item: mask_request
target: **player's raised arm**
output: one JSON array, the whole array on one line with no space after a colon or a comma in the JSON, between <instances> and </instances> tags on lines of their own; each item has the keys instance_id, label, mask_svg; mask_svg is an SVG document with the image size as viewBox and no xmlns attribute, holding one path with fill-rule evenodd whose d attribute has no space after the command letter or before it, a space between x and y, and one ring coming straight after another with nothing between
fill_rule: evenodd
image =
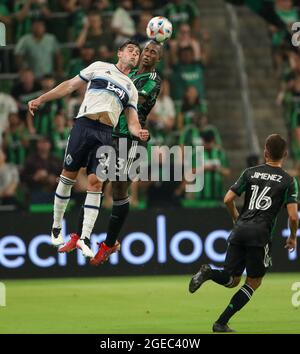
<instances>
[{"instance_id":1,"label":"player's raised arm","mask_svg":"<svg viewBox=\"0 0 300 354\"><path fill-rule=\"evenodd\" d=\"M238 220L239 214L239 213L236 207L234 200L237 196L237 194L231 190L229 190L225 196L224 199L224 203L234 223Z\"/></svg>"},{"instance_id":2,"label":"player's raised arm","mask_svg":"<svg viewBox=\"0 0 300 354\"><path fill-rule=\"evenodd\" d=\"M136 110L132 107L131 108L130 106L125 109L125 113L128 125L128 130L129 128L130 133L139 138L143 141L147 141L149 137L149 133L147 129L142 129L138 119L138 115Z\"/></svg>"},{"instance_id":3,"label":"player's raised arm","mask_svg":"<svg viewBox=\"0 0 300 354\"><path fill-rule=\"evenodd\" d=\"M40 105L46 102L58 99L72 93L74 91L80 88L81 86L86 85L86 81L83 80L78 76L75 77L69 80L67 80L63 82L51 90L50 91L43 94L37 98L28 102L28 107L30 112L34 117L34 111L38 109Z\"/></svg>"}]
</instances>

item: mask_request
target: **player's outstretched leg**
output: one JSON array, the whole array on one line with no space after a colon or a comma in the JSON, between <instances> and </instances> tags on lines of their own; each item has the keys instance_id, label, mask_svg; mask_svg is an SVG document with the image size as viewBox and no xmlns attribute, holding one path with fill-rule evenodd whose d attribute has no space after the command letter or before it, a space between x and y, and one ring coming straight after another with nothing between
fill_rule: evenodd
<instances>
[{"instance_id":1,"label":"player's outstretched leg","mask_svg":"<svg viewBox=\"0 0 300 354\"><path fill-rule=\"evenodd\" d=\"M91 249L90 241L90 237L97 219L101 205L102 197L102 183L95 174L90 174L88 177L88 189L87 194L84 205L84 213L83 218L82 231L80 239L76 243L77 248L81 249L84 256L86 257L93 258L94 255Z\"/></svg>"},{"instance_id":2,"label":"player's outstretched leg","mask_svg":"<svg viewBox=\"0 0 300 354\"><path fill-rule=\"evenodd\" d=\"M58 249L58 252L61 253L69 253L76 249L77 247L77 241L79 240L82 233L83 222L84 216L84 205L82 205L78 216L78 224L77 231L76 233L72 233L70 234L70 238L68 242Z\"/></svg>"},{"instance_id":3,"label":"player's outstretched leg","mask_svg":"<svg viewBox=\"0 0 300 354\"><path fill-rule=\"evenodd\" d=\"M230 301L229 305L227 307L214 324L212 328L213 332L233 332L233 330L228 327L228 322L233 315L237 312L241 310L250 300L254 292L261 284L262 278L251 278L247 277L245 284L236 292Z\"/></svg>"},{"instance_id":4,"label":"player's outstretched leg","mask_svg":"<svg viewBox=\"0 0 300 354\"><path fill-rule=\"evenodd\" d=\"M111 254L120 250L120 243L116 240L124 223L129 211L129 196L124 199L115 201L114 199L112 211L109 223L108 231L107 236L105 241L99 244L99 249L95 257L91 260L91 264L96 266L107 261Z\"/></svg>"},{"instance_id":5,"label":"player's outstretched leg","mask_svg":"<svg viewBox=\"0 0 300 354\"><path fill-rule=\"evenodd\" d=\"M95 192L87 191L87 194L84 206L84 217L81 237L76 244L77 248L81 249L84 256L86 257L93 258L94 254L91 249L90 241L90 237L96 220L99 213L102 197L102 192Z\"/></svg>"},{"instance_id":6,"label":"player's outstretched leg","mask_svg":"<svg viewBox=\"0 0 300 354\"><path fill-rule=\"evenodd\" d=\"M198 272L194 275L190 281L189 286L189 292L192 293L193 293L199 289L202 284L211 278L212 269L211 268L208 264L205 264L201 266Z\"/></svg>"},{"instance_id":7,"label":"player's outstretched leg","mask_svg":"<svg viewBox=\"0 0 300 354\"><path fill-rule=\"evenodd\" d=\"M55 193L54 204L53 224L51 234L51 241L54 246L58 247L64 243L64 241L61 232L61 226L63 217L71 195L71 190L76 181L75 180L77 172L69 172L63 171L60 177L58 185ZM72 175L73 179L65 176L65 174Z\"/></svg>"},{"instance_id":8,"label":"player's outstretched leg","mask_svg":"<svg viewBox=\"0 0 300 354\"><path fill-rule=\"evenodd\" d=\"M224 286L230 288L237 286L240 280L240 276L234 276L236 277L231 276L229 272L225 270L212 269L209 265L205 264L200 267L200 268L198 272L193 276L189 284L189 289L190 293L194 293L195 292L200 288L202 284L208 280L211 280L216 283Z\"/></svg>"},{"instance_id":9,"label":"player's outstretched leg","mask_svg":"<svg viewBox=\"0 0 300 354\"><path fill-rule=\"evenodd\" d=\"M124 224L126 219L129 212L129 206L128 187L131 183L125 181L123 182L118 181L112 182L113 190L113 205L108 228L107 236L104 242L99 244L99 249L96 255L90 262L92 265L96 266L103 263L108 260L109 256L113 253L119 251L121 246L117 239Z\"/></svg>"}]
</instances>

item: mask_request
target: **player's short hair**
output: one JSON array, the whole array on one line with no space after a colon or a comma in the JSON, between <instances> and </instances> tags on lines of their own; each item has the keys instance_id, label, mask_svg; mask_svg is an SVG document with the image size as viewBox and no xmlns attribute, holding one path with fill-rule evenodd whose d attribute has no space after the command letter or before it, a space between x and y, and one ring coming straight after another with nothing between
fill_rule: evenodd
<instances>
[{"instance_id":1,"label":"player's short hair","mask_svg":"<svg viewBox=\"0 0 300 354\"><path fill-rule=\"evenodd\" d=\"M153 44L157 46L159 49L159 57L160 59L163 55L163 44L160 43L152 39L149 40L149 42L148 40L144 46L145 49L149 44Z\"/></svg>"},{"instance_id":2,"label":"player's short hair","mask_svg":"<svg viewBox=\"0 0 300 354\"><path fill-rule=\"evenodd\" d=\"M134 40L130 39L128 40L127 40L123 43L120 45L118 49L121 50L125 49L129 44L130 46L130 44L135 46L138 47L138 48L141 53L141 48L138 42Z\"/></svg>"},{"instance_id":3,"label":"player's short hair","mask_svg":"<svg viewBox=\"0 0 300 354\"><path fill-rule=\"evenodd\" d=\"M279 134L272 134L267 137L267 138L265 142L265 148L269 154L270 158L275 161L281 160L284 156L287 150L287 144L286 140L282 138Z\"/></svg>"}]
</instances>

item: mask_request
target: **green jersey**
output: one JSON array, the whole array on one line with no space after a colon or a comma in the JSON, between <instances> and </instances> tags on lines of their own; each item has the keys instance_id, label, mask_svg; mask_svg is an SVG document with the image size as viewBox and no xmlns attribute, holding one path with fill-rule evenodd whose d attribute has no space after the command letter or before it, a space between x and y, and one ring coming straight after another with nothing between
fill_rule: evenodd
<instances>
[{"instance_id":1,"label":"green jersey","mask_svg":"<svg viewBox=\"0 0 300 354\"><path fill-rule=\"evenodd\" d=\"M204 186L202 191L197 193L200 200L206 200L204 201L212 200L219 201L223 200L224 195L223 184L223 177L221 173L217 170L204 170ZM204 164L207 166L225 167L226 169L228 166L228 162L227 157L224 151L219 148L215 147L210 150L204 149Z\"/></svg>"},{"instance_id":2,"label":"green jersey","mask_svg":"<svg viewBox=\"0 0 300 354\"><path fill-rule=\"evenodd\" d=\"M23 165L27 156L27 149L26 145L24 141L28 140L29 134L27 129L19 128L17 130L13 132L9 132L5 135L6 147L7 160L8 162L16 165L21 166Z\"/></svg>"},{"instance_id":3,"label":"green jersey","mask_svg":"<svg viewBox=\"0 0 300 354\"><path fill-rule=\"evenodd\" d=\"M147 117L155 103L160 91L161 80L159 76L156 71L146 72L138 75L138 69L133 69L128 76L131 78L138 91L139 96L146 98L143 103L138 103L137 110L138 108L138 115L141 126L144 128L146 124ZM131 135L129 132L126 118L124 113L122 113L119 119L119 122L114 132L131 137Z\"/></svg>"}]
</instances>

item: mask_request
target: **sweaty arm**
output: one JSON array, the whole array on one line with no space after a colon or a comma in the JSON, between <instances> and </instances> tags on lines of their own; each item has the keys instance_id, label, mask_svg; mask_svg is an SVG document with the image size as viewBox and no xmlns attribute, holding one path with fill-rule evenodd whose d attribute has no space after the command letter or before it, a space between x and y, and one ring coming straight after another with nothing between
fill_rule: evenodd
<instances>
[{"instance_id":1,"label":"sweaty arm","mask_svg":"<svg viewBox=\"0 0 300 354\"><path fill-rule=\"evenodd\" d=\"M40 105L46 102L61 98L69 94L85 85L87 83L78 76L75 77L69 80L67 80L63 82L51 90L43 94L37 98L28 102L28 104L29 110L32 115L34 115L34 111L37 110Z\"/></svg>"},{"instance_id":2,"label":"sweaty arm","mask_svg":"<svg viewBox=\"0 0 300 354\"><path fill-rule=\"evenodd\" d=\"M125 110L125 115L127 120L128 126L128 128L131 134L139 138L143 141L147 141L149 134L148 130L142 129L139 121L137 111L133 108L128 106Z\"/></svg>"},{"instance_id":3,"label":"sweaty arm","mask_svg":"<svg viewBox=\"0 0 300 354\"><path fill-rule=\"evenodd\" d=\"M239 215L239 213L236 207L234 200L237 196L237 194L231 190L229 190L225 196L224 199L224 203L233 221L233 223L236 223L238 219Z\"/></svg>"}]
</instances>

